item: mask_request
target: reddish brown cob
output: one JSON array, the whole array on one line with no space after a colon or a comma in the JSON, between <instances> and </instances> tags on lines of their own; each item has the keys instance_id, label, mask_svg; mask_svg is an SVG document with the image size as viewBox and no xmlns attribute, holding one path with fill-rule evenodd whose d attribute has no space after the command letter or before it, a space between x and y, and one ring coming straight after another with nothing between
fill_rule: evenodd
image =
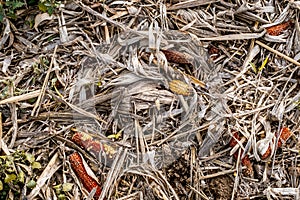
<instances>
[{"instance_id":1,"label":"reddish brown cob","mask_svg":"<svg viewBox=\"0 0 300 200\"><path fill-rule=\"evenodd\" d=\"M72 138L72 141L76 143L78 145L85 149L86 149L91 152L95 154L96 155L98 155L100 151L104 151L103 146L100 142L96 141L94 141L92 137L89 135L85 133L83 133L75 132L75 133Z\"/></svg>"},{"instance_id":2,"label":"reddish brown cob","mask_svg":"<svg viewBox=\"0 0 300 200\"><path fill-rule=\"evenodd\" d=\"M83 162L81 156L76 152L74 152L74 153L70 155L69 159L73 170L79 179L82 183L85 188L86 188L88 192L91 192L93 188L96 188L96 192L94 196L95 199L98 199L101 194L101 188L97 182L90 176L88 174L83 164Z\"/></svg>"},{"instance_id":3,"label":"reddish brown cob","mask_svg":"<svg viewBox=\"0 0 300 200\"><path fill-rule=\"evenodd\" d=\"M91 152L97 159L99 154L99 153L104 152L108 159L112 159L114 156L116 152L115 148L113 146L106 143L100 142L100 140L97 140L95 139L90 135L86 133L79 132L75 132L71 140L81 147L89 152Z\"/></svg>"},{"instance_id":4,"label":"reddish brown cob","mask_svg":"<svg viewBox=\"0 0 300 200\"><path fill-rule=\"evenodd\" d=\"M280 148L282 146L283 142L286 142L289 137L290 137L292 133L290 132L289 128L285 127L284 126L281 130L281 133L279 138L277 147ZM267 150L267 151L260 157L264 160L268 158L271 154L272 150L271 151L271 146L269 146Z\"/></svg>"},{"instance_id":5,"label":"reddish brown cob","mask_svg":"<svg viewBox=\"0 0 300 200\"><path fill-rule=\"evenodd\" d=\"M284 23L273 26L266 28L267 31L269 35L276 36L280 35L282 32L288 28L293 25L292 21L286 21L288 22L284 22Z\"/></svg>"},{"instance_id":6,"label":"reddish brown cob","mask_svg":"<svg viewBox=\"0 0 300 200\"><path fill-rule=\"evenodd\" d=\"M185 53L177 52L179 51L169 50L161 50L164 54L167 60L168 61L173 63L182 64L191 64L193 60L193 57L192 56Z\"/></svg>"},{"instance_id":7,"label":"reddish brown cob","mask_svg":"<svg viewBox=\"0 0 300 200\"><path fill-rule=\"evenodd\" d=\"M242 159L241 161L242 165L246 166L247 168L244 172L245 175L249 176L253 176L253 172L254 174L252 163L251 163L248 155L245 155ZM236 130L233 135L233 138L230 140L229 145L231 147L233 147L238 143L236 142L241 140L241 138L238 132ZM238 159L239 152L237 150L233 155L235 159ZM241 152L241 156L243 153L243 149Z\"/></svg>"}]
</instances>

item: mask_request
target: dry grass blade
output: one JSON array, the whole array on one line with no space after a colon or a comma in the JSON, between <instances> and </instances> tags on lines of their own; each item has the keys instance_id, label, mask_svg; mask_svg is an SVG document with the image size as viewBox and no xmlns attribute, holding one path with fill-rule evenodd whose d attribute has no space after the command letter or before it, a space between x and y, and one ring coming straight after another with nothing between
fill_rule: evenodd
<instances>
[{"instance_id":1,"label":"dry grass blade","mask_svg":"<svg viewBox=\"0 0 300 200\"><path fill-rule=\"evenodd\" d=\"M143 199L142 193L140 192L136 192L134 193L133 193L129 195L116 199L119 200L132 200L130 199L134 200L138 198L139 199Z\"/></svg>"},{"instance_id":2,"label":"dry grass blade","mask_svg":"<svg viewBox=\"0 0 300 200\"><path fill-rule=\"evenodd\" d=\"M245 40L261 38L265 33L267 31L264 31L260 33L248 33L236 34L226 35L214 37L198 38L201 41L217 41L234 40Z\"/></svg>"},{"instance_id":3,"label":"dry grass blade","mask_svg":"<svg viewBox=\"0 0 300 200\"><path fill-rule=\"evenodd\" d=\"M48 164L41 175L40 176L37 181L37 184L30 193L27 197L29 199L34 199L39 193L41 189L45 184L52 176L60 167L60 162L58 159L59 154L57 151L52 157Z\"/></svg>"},{"instance_id":4,"label":"dry grass blade","mask_svg":"<svg viewBox=\"0 0 300 200\"><path fill-rule=\"evenodd\" d=\"M25 101L39 96L41 92L41 90L37 90L35 91L34 91L24 94L17 96L10 97L6 99L0 101L0 105L3 104L16 103L21 101Z\"/></svg>"},{"instance_id":5,"label":"dry grass blade","mask_svg":"<svg viewBox=\"0 0 300 200\"><path fill-rule=\"evenodd\" d=\"M256 41L257 44L272 52L273 53L274 53L279 56L298 66L300 66L300 63L297 61L278 51L261 42L260 41Z\"/></svg>"},{"instance_id":6,"label":"dry grass blade","mask_svg":"<svg viewBox=\"0 0 300 200\"><path fill-rule=\"evenodd\" d=\"M46 75L45 79L43 83L42 88L40 91L40 93L33 109L31 115L32 116L36 115L37 117L39 110L40 104L44 96L46 90L46 86L47 86L50 74L50 73L52 70L52 66L53 66L56 53L57 49L58 46L56 45L52 56L50 65ZM35 113L36 111L37 109L37 113Z\"/></svg>"},{"instance_id":7,"label":"dry grass blade","mask_svg":"<svg viewBox=\"0 0 300 200\"><path fill-rule=\"evenodd\" d=\"M125 148L124 152L122 148L120 148L117 154L110 170L107 176L107 178L104 184L103 185L101 196L98 198L101 200L105 199L105 197L106 195L111 196L112 189L118 175L120 174L121 168L127 155L127 151Z\"/></svg>"},{"instance_id":8,"label":"dry grass blade","mask_svg":"<svg viewBox=\"0 0 300 200\"><path fill-rule=\"evenodd\" d=\"M75 111L83 115L84 116L95 119L96 120L105 124L108 123L102 119L98 116L79 107L70 103L63 99L58 96L57 96L50 91L48 91L49 94L59 101L62 102L67 105Z\"/></svg>"},{"instance_id":9,"label":"dry grass blade","mask_svg":"<svg viewBox=\"0 0 300 200\"><path fill-rule=\"evenodd\" d=\"M196 0L186 0L188 1L183 1L174 5L173 5L166 9L169 10L175 10L187 8L195 7L203 5L205 5L218 2L221 0L204 0L200 1Z\"/></svg>"},{"instance_id":10,"label":"dry grass blade","mask_svg":"<svg viewBox=\"0 0 300 200\"><path fill-rule=\"evenodd\" d=\"M209 179L220 176L227 174L235 173L236 171L236 169L232 169L234 170L225 170L217 173L211 174L204 176L199 177L200 180Z\"/></svg>"},{"instance_id":11,"label":"dry grass blade","mask_svg":"<svg viewBox=\"0 0 300 200\"><path fill-rule=\"evenodd\" d=\"M129 30L129 28L120 23L109 18L97 12L84 4L80 1L76 2L85 10L93 15L94 15L107 22L111 23L111 24L121 28L124 30Z\"/></svg>"}]
</instances>

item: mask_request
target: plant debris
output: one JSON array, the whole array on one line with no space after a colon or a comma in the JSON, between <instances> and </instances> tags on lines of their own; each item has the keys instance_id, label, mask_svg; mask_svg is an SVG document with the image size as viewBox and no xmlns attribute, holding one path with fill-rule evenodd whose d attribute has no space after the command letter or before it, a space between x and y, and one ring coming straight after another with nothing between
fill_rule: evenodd
<instances>
[{"instance_id":1,"label":"plant debris","mask_svg":"<svg viewBox=\"0 0 300 200\"><path fill-rule=\"evenodd\" d=\"M72 153L69 158L71 165L71 166L75 173L77 175L81 182L88 191L89 192L91 192L94 188L96 189L94 197L98 199L101 193L101 188L97 182L89 175L88 174L84 166L81 156L76 152Z\"/></svg>"},{"instance_id":2,"label":"plant debris","mask_svg":"<svg viewBox=\"0 0 300 200\"><path fill-rule=\"evenodd\" d=\"M224 1L216 0L194 1L165 1L45 1L27 2L3 3L0 41L0 184L0 199L177 199L299 199L300 99L300 56L299 1Z\"/></svg>"}]
</instances>

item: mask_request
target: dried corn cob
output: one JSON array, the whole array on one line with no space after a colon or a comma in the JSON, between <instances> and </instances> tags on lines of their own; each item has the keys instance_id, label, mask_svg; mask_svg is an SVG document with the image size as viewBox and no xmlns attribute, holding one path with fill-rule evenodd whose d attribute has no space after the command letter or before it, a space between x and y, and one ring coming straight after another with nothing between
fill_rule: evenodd
<instances>
[{"instance_id":1,"label":"dried corn cob","mask_svg":"<svg viewBox=\"0 0 300 200\"><path fill-rule=\"evenodd\" d=\"M89 192L91 192L93 188L96 188L96 192L94 196L97 200L101 194L101 188L97 182L90 176L88 174L83 164L83 161L80 155L76 152L74 152L74 153L70 155L69 159L73 170L78 177L80 181L81 181L83 185L88 191Z\"/></svg>"},{"instance_id":2,"label":"dried corn cob","mask_svg":"<svg viewBox=\"0 0 300 200\"><path fill-rule=\"evenodd\" d=\"M94 139L93 137L86 133L75 132L71 140L81 147L92 153L98 158L99 153L102 152L103 152L107 155L109 159L113 158L113 157L116 152L116 150L110 145L103 143L102 143L98 140Z\"/></svg>"},{"instance_id":3,"label":"dried corn cob","mask_svg":"<svg viewBox=\"0 0 300 200\"><path fill-rule=\"evenodd\" d=\"M172 92L176 94L181 95L187 96L191 95L192 87L182 81L178 80L173 80L169 82L169 87Z\"/></svg>"},{"instance_id":4,"label":"dried corn cob","mask_svg":"<svg viewBox=\"0 0 300 200\"><path fill-rule=\"evenodd\" d=\"M167 60L168 61L173 63L182 64L191 64L193 60L193 57L190 55L186 53L182 53L177 51L171 50L161 50L164 54Z\"/></svg>"},{"instance_id":5,"label":"dried corn cob","mask_svg":"<svg viewBox=\"0 0 300 200\"><path fill-rule=\"evenodd\" d=\"M288 127L283 127L281 130L281 134L280 134L277 146L279 149L282 145L284 141L285 143L292 134ZM272 150L270 144L267 150L261 157L262 160L264 160L268 158L271 154Z\"/></svg>"},{"instance_id":6,"label":"dried corn cob","mask_svg":"<svg viewBox=\"0 0 300 200\"><path fill-rule=\"evenodd\" d=\"M285 22L281 24L276 25L271 27L266 28L268 34L273 36L277 36L281 34L282 32L288 28L293 25L292 21L289 21Z\"/></svg>"},{"instance_id":7,"label":"dried corn cob","mask_svg":"<svg viewBox=\"0 0 300 200\"><path fill-rule=\"evenodd\" d=\"M245 175L248 176L252 177L254 174L254 172L253 167L248 155L245 155L242 159L241 161L242 165L246 166L247 168L244 172ZM233 137L230 141L229 144L230 147L234 147L234 146L238 143L236 142L241 140L241 138L238 132L236 132L238 131L234 132ZM239 152L237 150L233 155L235 159L238 159ZM243 154L243 150L242 149L241 154Z\"/></svg>"}]
</instances>

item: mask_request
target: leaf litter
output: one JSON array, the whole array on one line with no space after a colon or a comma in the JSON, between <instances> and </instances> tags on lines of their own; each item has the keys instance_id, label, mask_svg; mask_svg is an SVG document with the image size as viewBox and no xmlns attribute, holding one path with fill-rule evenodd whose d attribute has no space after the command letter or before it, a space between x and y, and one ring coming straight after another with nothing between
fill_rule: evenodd
<instances>
[{"instance_id":1,"label":"leaf litter","mask_svg":"<svg viewBox=\"0 0 300 200\"><path fill-rule=\"evenodd\" d=\"M14 198L41 199L73 198L132 199L299 199L299 142L300 122L299 17L299 1L205 1L127 1L107 1L99 3L88 1L78 1L61 4L54 14L49 16L40 12L21 12L16 21L5 18L1 27L0 51L0 140L1 156L8 156L19 150L33 156L39 165L36 169L17 163L15 169L24 179L24 183L2 183L1 192ZM30 27L29 19L35 21L35 25ZM98 187L87 186L86 180ZM80 159L72 159L73 155L79 155ZM69 189L58 189L66 185Z\"/></svg>"}]
</instances>

